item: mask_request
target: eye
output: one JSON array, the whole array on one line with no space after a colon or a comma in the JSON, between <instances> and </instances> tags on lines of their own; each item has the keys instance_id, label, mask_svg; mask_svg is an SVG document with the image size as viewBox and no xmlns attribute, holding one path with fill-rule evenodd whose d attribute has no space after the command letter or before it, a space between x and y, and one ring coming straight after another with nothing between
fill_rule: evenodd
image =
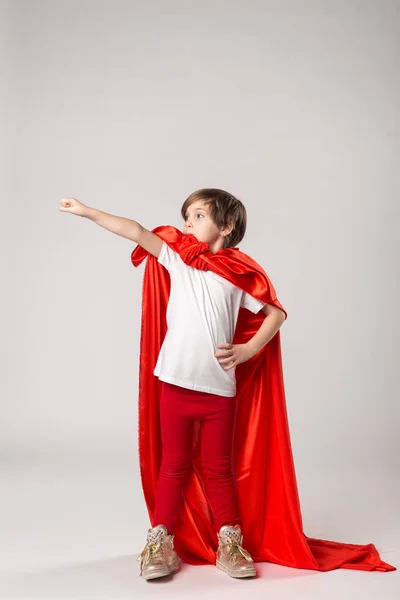
<instances>
[{"instance_id":1,"label":"eye","mask_svg":"<svg viewBox=\"0 0 400 600\"><path fill-rule=\"evenodd\" d=\"M196 216L200 216L204 217L204 215L200 213L199 213L197 214L196 215ZM186 221L188 216L189 215L185 215L184 220Z\"/></svg>"}]
</instances>

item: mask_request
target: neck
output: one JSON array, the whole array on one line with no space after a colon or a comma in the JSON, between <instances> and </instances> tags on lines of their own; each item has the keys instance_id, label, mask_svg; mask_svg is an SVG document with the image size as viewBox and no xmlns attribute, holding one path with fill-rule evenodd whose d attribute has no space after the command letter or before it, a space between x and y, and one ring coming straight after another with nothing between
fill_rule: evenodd
<instances>
[{"instance_id":1,"label":"neck","mask_svg":"<svg viewBox=\"0 0 400 600\"><path fill-rule=\"evenodd\" d=\"M210 251L212 254L216 254L219 250L223 248L223 240L217 240L217 241L211 244L209 244Z\"/></svg>"}]
</instances>

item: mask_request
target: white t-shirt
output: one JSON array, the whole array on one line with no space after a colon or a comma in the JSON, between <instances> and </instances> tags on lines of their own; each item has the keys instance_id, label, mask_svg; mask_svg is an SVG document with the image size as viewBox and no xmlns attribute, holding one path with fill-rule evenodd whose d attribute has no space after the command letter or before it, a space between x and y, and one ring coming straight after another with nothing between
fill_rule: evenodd
<instances>
[{"instance_id":1,"label":"white t-shirt","mask_svg":"<svg viewBox=\"0 0 400 600\"><path fill-rule=\"evenodd\" d=\"M239 310L241 306L257 313L266 303L253 297L222 277L210 270L205 271L194 268L186 264L180 256L163 240L158 262L168 270L171 282L169 299L166 312L167 331L160 350L154 373L159 379L182 387L224 396L236 396L235 368L224 370L223 366L230 363L220 363L213 354L224 349L217 348L217 344L231 343L233 339Z\"/></svg>"}]
</instances>

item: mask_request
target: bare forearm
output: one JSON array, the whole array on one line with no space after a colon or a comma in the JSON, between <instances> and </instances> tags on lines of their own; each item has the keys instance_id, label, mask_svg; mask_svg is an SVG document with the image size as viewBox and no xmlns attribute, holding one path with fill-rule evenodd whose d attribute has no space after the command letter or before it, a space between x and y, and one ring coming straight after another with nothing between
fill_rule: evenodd
<instances>
[{"instance_id":1,"label":"bare forearm","mask_svg":"<svg viewBox=\"0 0 400 600\"><path fill-rule=\"evenodd\" d=\"M254 335L247 343L251 349L253 356L263 348L273 337L280 328L285 319L278 313L273 313L266 316L262 324L259 329Z\"/></svg>"},{"instance_id":2,"label":"bare forearm","mask_svg":"<svg viewBox=\"0 0 400 600\"><path fill-rule=\"evenodd\" d=\"M94 208L88 208L84 216L104 228L118 235L135 242L139 239L142 226L137 222L130 219L109 214Z\"/></svg>"}]
</instances>

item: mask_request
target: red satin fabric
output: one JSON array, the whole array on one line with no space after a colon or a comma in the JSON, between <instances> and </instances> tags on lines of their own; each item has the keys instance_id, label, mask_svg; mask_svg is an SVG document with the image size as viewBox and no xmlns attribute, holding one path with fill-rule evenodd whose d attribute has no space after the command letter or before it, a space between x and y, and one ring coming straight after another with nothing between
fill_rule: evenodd
<instances>
[{"instance_id":1,"label":"red satin fabric","mask_svg":"<svg viewBox=\"0 0 400 600\"><path fill-rule=\"evenodd\" d=\"M246 547L256 562L266 561L290 567L326 571L341 568L364 570L393 571L395 567L381 560L378 551L372 543L364 545L343 543L307 537L304 533L289 431L282 366L280 335L280 330L253 358L236 366L237 408L234 437L234 464L243 537ZM145 500L152 526L153 522L155 493L162 454L159 414L160 382L153 372L166 330L166 311L170 288L170 275L155 257L138 245L131 253L132 264L136 267L148 256L143 279L138 408L139 418L139 457L141 477ZM152 230L180 255L187 264L199 269L209 269L230 281L256 298L280 308L287 314L277 298L275 290L266 273L257 262L237 248L225 248L212 255L207 243L199 243L193 235L186 235L172 226L161 226ZM178 554L184 561L196 565L215 564L217 540L211 524L210 506L203 490L203 476L199 458L198 430L195 430L193 441L193 468L187 481L180 520L175 532L174 544ZM240 308L233 344L243 344L256 333L265 317L264 313L254 314L244 308Z\"/></svg>"}]
</instances>

